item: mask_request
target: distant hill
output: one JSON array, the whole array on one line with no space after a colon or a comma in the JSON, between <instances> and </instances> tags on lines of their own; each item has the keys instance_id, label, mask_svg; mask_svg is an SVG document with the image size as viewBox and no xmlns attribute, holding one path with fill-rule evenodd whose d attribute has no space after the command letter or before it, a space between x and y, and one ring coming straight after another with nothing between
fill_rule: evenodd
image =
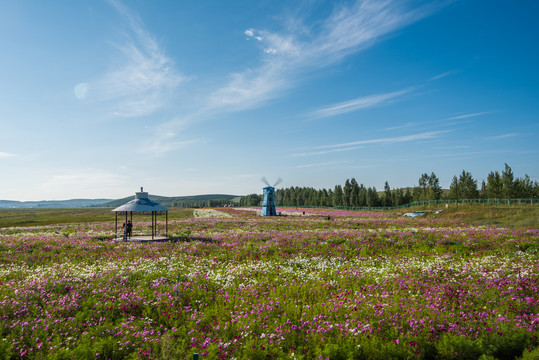
<instances>
[{"instance_id":1,"label":"distant hill","mask_svg":"<svg viewBox=\"0 0 539 360\"><path fill-rule=\"evenodd\" d=\"M223 206L232 203L238 203L241 196L225 194L208 194L206 195L180 196L174 197L169 197L153 195L149 195L150 199L159 203L164 206L172 208L173 207L202 207ZM111 201L101 205L105 207L118 207L134 199L134 195L128 197Z\"/></svg>"},{"instance_id":2,"label":"distant hill","mask_svg":"<svg viewBox=\"0 0 539 360\"><path fill-rule=\"evenodd\" d=\"M55 200L33 201L20 201L0 200L0 208L75 208L79 207L100 206L105 203L112 201L111 199L73 199L69 200Z\"/></svg>"},{"instance_id":3,"label":"distant hill","mask_svg":"<svg viewBox=\"0 0 539 360\"><path fill-rule=\"evenodd\" d=\"M134 195L116 200L110 199L77 199L65 200L23 201L0 200L0 208L69 208L92 207L117 207L124 204L129 201L134 199ZM222 206L238 202L241 196L225 194L209 194L205 195L184 196L170 197L149 195L150 199L160 203L161 205L172 208L175 207L201 207Z\"/></svg>"}]
</instances>

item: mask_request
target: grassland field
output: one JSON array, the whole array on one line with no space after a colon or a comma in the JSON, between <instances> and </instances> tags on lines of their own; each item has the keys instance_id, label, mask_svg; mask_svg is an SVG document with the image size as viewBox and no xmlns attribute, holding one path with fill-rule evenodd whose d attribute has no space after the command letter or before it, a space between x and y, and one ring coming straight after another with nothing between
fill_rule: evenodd
<instances>
[{"instance_id":1,"label":"grassland field","mask_svg":"<svg viewBox=\"0 0 539 360\"><path fill-rule=\"evenodd\" d=\"M444 211L441 217L456 220L469 225L481 226L482 225L513 228L539 228L539 205L474 205L460 204L456 207L454 204L447 208L442 206L424 207L415 207L397 210L377 210L392 216L399 216L406 212L414 211L440 209ZM0 228L24 226L60 224L64 223L99 222L114 221L115 216L111 208L67 208L63 209L0 209ZM171 209L168 216L171 220L188 218L193 217L193 209ZM438 216L433 214L426 217L434 217Z\"/></svg>"},{"instance_id":2,"label":"grassland field","mask_svg":"<svg viewBox=\"0 0 539 360\"><path fill-rule=\"evenodd\" d=\"M358 211L284 208L285 217L258 217L254 208L225 208L200 210L174 209L169 213L168 235L179 241L159 243L114 242L115 215L110 209L94 208L74 209L0 210L0 359L106 360L135 359L192 359L195 353L202 359L292 359L296 360L395 359L538 360L539 354L539 206L485 206L461 204L415 218L402 217L404 211L425 210L420 208L397 211ZM150 233L150 215L133 215L135 235ZM161 230L165 216L157 218Z\"/></svg>"}]
</instances>

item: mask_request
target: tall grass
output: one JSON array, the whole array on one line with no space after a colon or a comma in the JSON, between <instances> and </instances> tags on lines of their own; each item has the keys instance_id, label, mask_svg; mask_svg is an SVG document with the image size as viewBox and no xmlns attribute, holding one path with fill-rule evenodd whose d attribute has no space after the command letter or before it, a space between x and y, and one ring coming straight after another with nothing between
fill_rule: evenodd
<instances>
[{"instance_id":1,"label":"tall grass","mask_svg":"<svg viewBox=\"0 0 539 360\"><path fill-rule=\"evenodd\" d=\"M11 227L38 226L59 224L76 223L110 222L114 223L115 219L115 215L111 208L64 208L60 209L0 209L0 228ZM193 209L172 209L169 213L169 220L191 218L193 215ZM134 212L134 220L137 221L137 214Z\"/></svg>"},{"instance_id":2,"label":"tall grass","mask_svg":"<svg viewBox=\"0 0 539 360\"><path fill-rule=\"evenodd\" d=\"M478 226L482 225L487 226L491 226L511 228L539 228L539 206L535 205L498 205L458 204L458 206L452 203L448 208L442 207L436 207L436 209L440 209L444 211L439 216L449 219L459 220L466 224Z\"/></svg>"}]
</instances>

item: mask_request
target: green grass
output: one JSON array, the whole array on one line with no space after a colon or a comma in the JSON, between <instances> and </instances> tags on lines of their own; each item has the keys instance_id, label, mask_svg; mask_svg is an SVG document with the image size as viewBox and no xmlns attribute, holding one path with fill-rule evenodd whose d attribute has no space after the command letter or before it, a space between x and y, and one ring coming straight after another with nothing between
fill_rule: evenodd
<instances>
[{"instance_id":1,"label":"green grass","mask_svg":"<svg viewBox=\"0 0 539 360\"><path fill-rule=\"evenodd\" d=\"M396 211L399 214L407 212L426 210L444 210L439 214L429 214L428 217L442 217L448 219L453 219L461 221L465 224L477 226L482 226L480 225L509 228L539 228L539 206L535 205L497 205L471 204L458 204L458 208L455 204L451 204L447 209L444 205L440 205L428 207L417 207Z\"/></svg>"},{"instance_id":2,"label":"green grass","mask_svg":"<svg viewBox=\"0 0 539 360\"><path fill-rule=\"evenodd\" d=\"M494 206L485 207L480 205L468 205L464 206L460 205L458 208L454 207L447 209L446 216L454 217L458 218L467 223L475 225L484 225L500 227L515 228L539 228L539 207L530 205Z\"/></svg>"},{"instance_id":3,"label":"green grass","mask_svg":"<svg viewBox=\"0 0 539 360\"><path fill-rule=\"evenodd\" d=\"M453 204L446 208L442 206L431 206L428 210L442 209L442 214L429 214L428 216L459 220L466 224L478 226L482 225L511 228L539 228L539 206L531 205L513 205L507 206L497 205L459 204L458 208ZM0 228L58 224L67 223L99 222L114 221L115 215L110 208L64 208L62 209L0 209ZM169 210L169 219L189 218L193 216L193 209L180 209ZM425 207L416 207L393 211L399 215L405 212L425 210Z\"/></svg>"},{"instance_id":4,"label":"green grass","mask_svg":"<svg viewBox=\"0 0 539 360\"><path fill-rule=\"evenodd\" d=\"M70 223L101 222L115 221L115 215L112 211L112 208L63 208L61 209L0 209L0 228L47 225ZM188 218L193 216L193 209L174 209L169 212L169 220L173 219Z\"/></svg>"}]
</instances>

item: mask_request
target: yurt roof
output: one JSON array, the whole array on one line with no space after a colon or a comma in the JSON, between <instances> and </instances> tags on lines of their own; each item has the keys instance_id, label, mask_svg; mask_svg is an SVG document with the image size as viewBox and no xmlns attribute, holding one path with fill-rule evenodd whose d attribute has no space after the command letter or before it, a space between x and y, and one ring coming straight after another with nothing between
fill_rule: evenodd
<instances>
[{"instance_id":1,"label":"yurt roof","mask_svg":"<svg viewBox=\"0 0 539 360\"><path fill-rule=\"evenodd\" d=\"M164 211L169 211L169 209L163 206L156 202L149 199L147 192L143 192L143 188L141 188L141 192L136 192L135 197L136 198L116 208L111 211L118 212L141 212Z\"/></svg>"}]
</instances>

